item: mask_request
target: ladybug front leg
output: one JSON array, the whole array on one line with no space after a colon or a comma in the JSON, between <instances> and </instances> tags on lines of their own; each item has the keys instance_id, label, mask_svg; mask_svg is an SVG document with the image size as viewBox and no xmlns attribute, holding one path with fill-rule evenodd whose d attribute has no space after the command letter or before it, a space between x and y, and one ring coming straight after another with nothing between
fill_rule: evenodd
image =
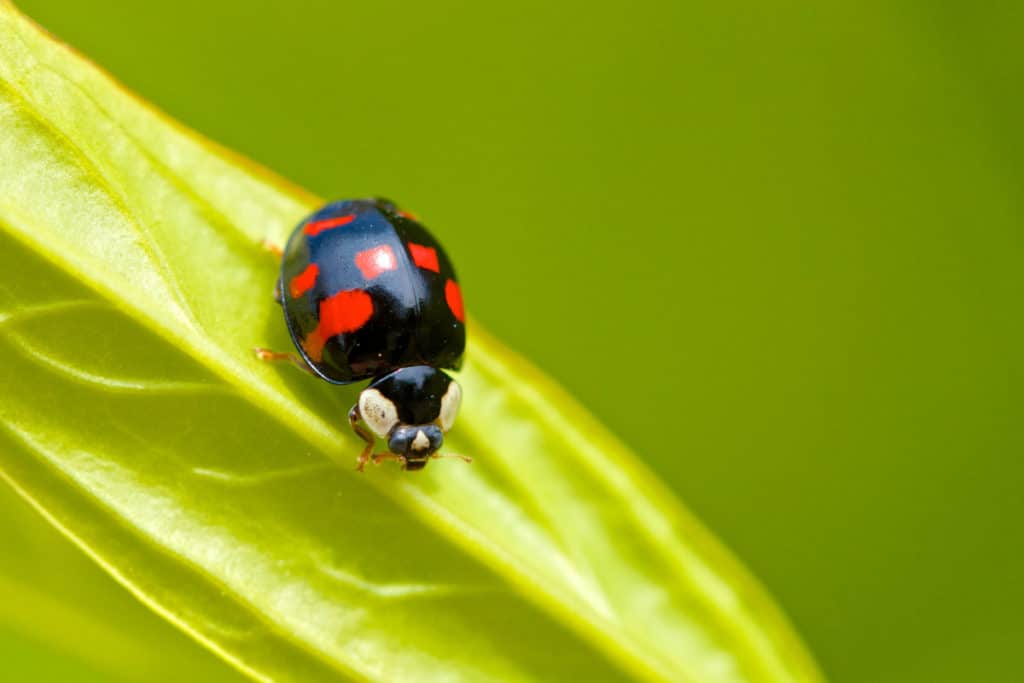
<instances>
[{"instance_id":1,"label":"ladybug front leg","mask_svg":"<svg viewBox=\"0 0 1024 683\"><path fill-rule=\"evenodd\" d=\"M365 464L371 459L373 449L375 442L373 435L358 423L361 416L358 409L358 403L352 407L349 413L349 422L354 432L367 443L357 460L357 470L361 472L364 471Z\"/></svg>"},{"instance_id":2,"label":"ladybug front leg","mask_svg":"<svg viewBox=\"0 0 1024 683\"><path fill-rule=\"evenodd\" d=\"M375 465L377 465L386 460L395 460L401 464L404 470L407 463L406 459L404 456L388 452L384 453L372 454L372 459Z\"/></svg>"}]
</instances>

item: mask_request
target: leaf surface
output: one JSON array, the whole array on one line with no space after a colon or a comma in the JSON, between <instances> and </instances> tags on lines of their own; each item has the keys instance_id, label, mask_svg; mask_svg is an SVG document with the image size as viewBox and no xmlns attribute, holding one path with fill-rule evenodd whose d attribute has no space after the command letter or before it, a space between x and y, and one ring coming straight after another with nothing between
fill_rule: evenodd
<instances>
[{"instance_id":1,"label":"leaf surface","mask_svg":"<svg viewBox=\"0 0 1024 683\"><path fill-rule=\"evenodd\" d=\"M98 681L144 683L229 683L248 680L141 604L8 487L0 486L0 584L0 652L5 680Z\"/></svg>"},{"instance_id":2,"label":"leaf surface","mask_svg":"<svg viewBox=\"0 0 1024 683\"><path fill-rule=\"evenodd\" d=\"M561 390L473 324L462 382L466 399L449 442L453 451L474 455L475 463L438 462L416 477L382 465L361 476L352 469L359 446L344 420L356 390L325 386L289 368L269 367L253 359L252 347L289 348L281 315L269 296L277 265L258 245L263 237L282 242L292 225L320 202L178 126L120 89L111 79L0 2L0 314L0 418L0 473L10 485L139 599L236 667L258 680L298 681L359 680L431 681L640 680L732 682L820 681L815 665L763 591L628 452Z\"/></svg>"}]
</instances>

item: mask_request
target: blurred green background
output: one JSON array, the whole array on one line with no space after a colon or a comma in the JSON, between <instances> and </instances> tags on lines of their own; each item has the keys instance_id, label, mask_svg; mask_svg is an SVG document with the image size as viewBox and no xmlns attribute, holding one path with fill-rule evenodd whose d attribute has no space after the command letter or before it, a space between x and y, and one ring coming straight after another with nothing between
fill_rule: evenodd
<instances>
[{"instance_id":1,"label":"blurred green background","mask_svg":"<svg viewBox=\"0 0 1024 683\"><path fill-rule=\"evenodd\" d=\"M779 600L833 681L1006 681L1022 671L1024 588L1024 430L1021 426L1023 110L1022 3L850 2L699 3L678 1L517 3L165 0L144 2L20 0L22 9L176 118L325 197L385 194L422 215L458 263L469 309L479 321L561 381L647 461L764 582ZM30 680L110 680L74 651L71 626L56 647L44 618L35 624L0 624L0 654ZM53 595L89 594L107 579L68 552L43 587ZM57 553L42 524L7 501L2 541L33 539L43 557ZM110 621L127 633L150 618L125 593L123 601L103 601ZM182 638L167 656L211 657Z\"/></svg>"}]
</instances>

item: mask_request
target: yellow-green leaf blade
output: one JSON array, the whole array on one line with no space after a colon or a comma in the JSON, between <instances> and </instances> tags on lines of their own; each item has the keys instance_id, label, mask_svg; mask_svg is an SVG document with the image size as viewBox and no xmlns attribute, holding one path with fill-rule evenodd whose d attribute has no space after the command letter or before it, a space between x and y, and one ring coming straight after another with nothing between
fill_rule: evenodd
<instances>
[{"instance_id":1,"label":"yellow-green leaf blade","mask_svg":"<svg viewBox=\"0 0 1024 683\"><path fill-rule=\"evenodd\" d=\"M283 680L372 679L563 680L569 676L709 681L817 681L814 665L761 591L625 452L563 395L477 330L463 375L467 398L451 443L477 458L472 467L436 466L415 479L384 468L361 477L350 470L358 445L342 426L352 391L337 391L253 361L251 347L288 345L269 293L275 266L256 244L265 235L279 240L316 199L276 183L164 120L118 89L110 80L3 6L0 15L0 216L6 272L17 274L0 294L4 351L14 360L0 371L5 432L0 464L10 482L138 595L241 669L256 677Z\"/></svg>"}]
</instances>

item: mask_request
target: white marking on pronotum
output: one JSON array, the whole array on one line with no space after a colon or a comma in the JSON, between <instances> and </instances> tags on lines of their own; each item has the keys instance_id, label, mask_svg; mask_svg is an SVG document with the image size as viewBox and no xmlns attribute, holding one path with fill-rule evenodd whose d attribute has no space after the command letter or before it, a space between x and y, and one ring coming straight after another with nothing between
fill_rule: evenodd
<instances>
[{"instance_id":1,"label":"white marking on pronotum","mask_svg":"<svg viewBox=\"0 0 1024 683\"><path fill-rule=\"evenodd\" d=\"M443 431L448 432L453 424L461 402L461 388L457 382L451 381L447 390L441 401L441 405L439 417L440 425Z\"/></svg>"},{"instance_id":2,"label":"white marking on pronotum","mask_svg":"<svg viewBox=\"0 0 1024 683\"><path fill-rule=\"evenodd\" d=\"M393 402L376 389L367 389L361 392L358 402L360 415L373 432L384 439L398 421L397 409Z\"/></svg>"}]
</instances>

